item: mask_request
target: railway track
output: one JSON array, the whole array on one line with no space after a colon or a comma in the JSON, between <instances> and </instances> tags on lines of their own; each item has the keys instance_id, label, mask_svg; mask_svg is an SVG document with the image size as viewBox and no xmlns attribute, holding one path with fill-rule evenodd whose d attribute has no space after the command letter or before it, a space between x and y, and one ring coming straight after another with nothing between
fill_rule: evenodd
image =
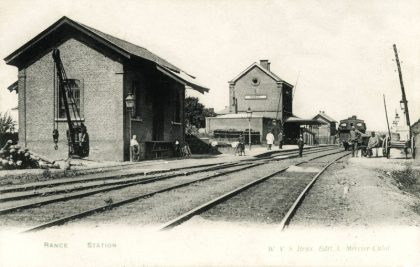
<instances>
[{"instance_id":1,"label":"railway track","mask_svg":"<svg viewBox=\"0 0 420 267\"><path fill-rule=\"evenodd\" d=\"M87 175L87 177L79 177L63 179L56 181L42 182L38 182L15 186L5 186L0 189L0 194L4 194L14 192L20 192L60 186L74 184L98 181L102 181L114 179L119 178L124 178L141 175L148 176L172 172L181 172L187 169L193 169L224 165L247 161L250 159L244 159L246 160L235 161L235 162L203 164L199 165L176 168L174 168L163 170L139 171L131 173L124 173L116 175L114 174L101 173L94 175ZM330 149L335 146L322 146L324 147L308 148L306 153L311 153L324 150ZM280 154L281 156L285 156L295 154L295 150L290 150L286 151L278 151L272 154ZM272 159L278 156L274 155L267 156L261 158L263 159ZM6 201L0 197L0 202Z\"/></svg>"},{"instance_id":2,"label":"railway track","mask_svg":"<svg viewBox=\"0 0 420 267\"><path fill-rule=\"evenodd\" d=\"M124 178L141 175L148 176L173 172L181 172L187 169L193 169L210 167L215 166L221 166L227 164L232 164L242 162L250 161L250 159L246 159L242 160L229 162L218 163L204 164L199 165L175 168L168 169L164 170L159 170L143 171L131 173L124 173L116 175L114 174L100 173L96 175L87 175L87 177L79 177L67 179L61 179L57 181L42 182L38 182L27 184L15 186L5 186L2 188L0 188L0 194L3 194L13 192L19 192L32 190L36 190L42 188L82 183L98 181L102 181L114 179L119 178ZM265 156L261 156L260 159L273 159L279 156L295 155L298 149L292 149L294 150L280 151L281 150L270 152ZM336 146L323 146L321 147L313 147L304 149L304 154L313 153L319 151L327 150L335 147ZM2 202L1 197L0 202Z\"/></svg>"},{"instance_id":3,"label":"railway track","mask_svg":"<svg viewBox=\"0 0 420 267\"><path fill-rule=\"evenodd\" d=\"M297 157L297 154L292 152L282 153L284 157L280 159L276 159L274 155L263 159L251 161L247 160L238 162L234 164L230 163L220 164L217 166L213 166L204 169L210 171L228 169L224 171L220 171L210 174L208 174L203 177L168 187L167 187L133 197L125 199L90 209L68 216L45 223L29 229L29 231L33 231L43 229L48 227L65 223L72 220L85 217L91 214L107 210L144 198L150 197L154 195L190 185L217 177L244 170L261 165L271 160L279 160ZM50 199L43 202L36 202L9 208L2 210L3 214L26 209L31 209L57 202L57 198L53 200ZM127 186L135 185L134 183L142 184L151 183L155 181L168 179L173 176L174 177L180 176L180 174L171 174L155 177L142 178L144 181L137 181L132 184L127 184L119 185L115 189L121 189ZM80 195L65 196L58 201L67 201L71 199L78 199L89 195L84 192ZM317 150L308 151L304 154L308 154L324 152L329 152L330 148L315 149ZM192 170L189 173L184 171L182 175L190 175L193 173L200 173L204 170ZM105 188L103 192L109 191L109 188ZM89 192L90 195L95 193Z\"/></svg>"},{"instance_id":4,"label":"railway track","mask_svg":"<svg viewBox=\"0 0 420 267\"><path fill-rule=\"evenodd\" d=\"M205 218L209 218L214 217L215 213L220 213L216 217L224 219L232 215L232 210L244 209L245 206L250 206L250 202L245 199L255 198L256 192L249 192L252 188L260 186L267 181L274 178L281 179L280 175L288 170L291 167L286 167L263 177L257 179L209 201L189 211L166 223L161 228L161 230L167 230L175 227L189 220L193 217L199 215L204 215ZM341 152L339 156L332 160L312 177L312 178L300 192L297 197L288 200L282 199L281 202L287 202L285 206L275 211L280 214L285 214L279 224L279 226L282 230L287 227L296 211L315 182L329 166L351 153L346 152ZM285 194L289 197L294 194L290 194L291 187L298 188L302 188L302 182L305 182L309 179L301 179L300 186L299 183L287 181L289 186L280 190L276 190L275 194L278 195ZM209 211L220 205L222 205L241 194L246 195L236 199L232 205L226 204L227 208L222 208L217 212L210 213ZM332 154L315 157L305 162L305 161L295 164L294 166L304 165L312 161L331 155ZM267 188L269 188L273 191L273 184L269 184L264 188L259 190L258 194L265 194ZM257 212L254 210L247 213L257 213L261 214L261 209ZM265 218L267 212L262 212L263 215L258 215ZM275 203L273 206L277 207L279 203ZM234 221L236 218L228 218L229 221L233 219ZM259 203L255 206L260 206L263 204ZM280 186L284 186L283 182Z\"/></svg>"},{"instance_id":5,"label":"railway track","mask_svg":"<svg viewBox=\"0 0 420 267\"><path fill-rule=\"evenodd\" d=\"M278 160L296 157L295 151L281 154L282 158L278 159L274 156L253 160L247 160L236 162L232 162L217 164L208 164L196 166L173 169L166 174L156 175L152 174L140 176L124 178L116 177L111 178L107 176L104 180L96 178L92 181L91 179L72 181L57 181L46 183L39 183L1 189L0 203L28 199L28 198L43 197L60 194L67 194L67 195L43 201L40 201L26 205L20 205L13 207L0 208L0 215L8 213L13 211L47 204L59 201L64 201L76 198L123 188L129 186L149 183L172 178L182 175L190 175L202 172L218 170L236 166L240 166L250 164L250 162L263 162L266 160ZM305 155L329 150L330 148L318 149L305 152ZM84 191L80 193L68 194L75 191ZM75 184L79 184L84 182L84 185L68 186Z\"/></svg>"}]
</instances>

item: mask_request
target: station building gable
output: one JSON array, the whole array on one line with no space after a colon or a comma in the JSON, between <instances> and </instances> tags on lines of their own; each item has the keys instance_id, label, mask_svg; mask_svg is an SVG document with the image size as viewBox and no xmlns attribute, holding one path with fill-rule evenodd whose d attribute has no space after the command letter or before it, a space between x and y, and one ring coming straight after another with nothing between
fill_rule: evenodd
<instances>
[{"instance_id":1,"label":"station building gable","mask_svg":"<svg viewBox=\"0 0 420 267\"><path fill-rule=\"evenodd\" d=\"M251 126L251 130L258 134L259 138L255 138L261 143L265 142L265 137L268 132L272 130L276 137L286 118L292 115L292 92L293 86L280 78L270 70L270 62L267 60L261 60L259 64L255 62L245 69L229 82L229 106L223 114L219 116L210 118L206 118L206 131L212 134L215 130L226 131L247 131ZM248 118L246 113L249 107L252 111L252 119Z\"/></svg>"},{"instance_id":2,"label":"station building gable","mask_svg":"<svg viewBox=\"0 0 420 267\"><path fill-rule=\"evenodd\" d=\"M267 60L261 60L260 64L254 63L229 82L230 96L229 100L230 113L245 112L249 108L258 115L269 118L282 120L286 116L291 116L293 112L292 107L292 92L293 86L286 82L280 78L270 70L270 62Z\"/></svg>"}]
</instances>

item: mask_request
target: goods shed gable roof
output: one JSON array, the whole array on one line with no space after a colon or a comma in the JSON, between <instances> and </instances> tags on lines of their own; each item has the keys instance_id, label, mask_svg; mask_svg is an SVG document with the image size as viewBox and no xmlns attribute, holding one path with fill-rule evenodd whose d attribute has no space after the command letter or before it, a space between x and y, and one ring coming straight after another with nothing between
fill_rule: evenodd
<instances>
[{"instance_id":1,"label":"goods shed gable roof","mask_svg":"<svg viewBox=\"0 0 420 267\"><path fill-rule=\"evenodd\" d=\"M162 67L183 76L188 76L188 79L195 79L195 77L182 70L169 62L146 49L142 47L118 38L105 33L70 19L64 16L56 22L36 36L5 58L6 63L10 65L18 65L24 54L36 45L42 42L55 33L58 29L64 25L69 26L83 33L104 45L110 49L116 52L125 58L129 59L134 58L140 58L154 63L158 66ZM190 81L189 85L198 91L202 92L205 91L209 91L209 89L196 84Z\"/></svg>"},{"instance_id":2,"label":"goods shed gable roof","mask_svg":"<svg viewBox=\"0 0 420 267\"><path fill-rule=\"evenodd\" d=\"M122 55L125 57L130 58L130 56L135 56L143 58L179 72L182 70L144 48L107 34L70 19L64 16L56 22L36 36L16 50L5 58L4 59L7 64L14 65L22 54L26 51L32 48L35 44L40 42L60 28L61 26L66 25L70 26L84 33Z\"/></svg>"}]
</instances>

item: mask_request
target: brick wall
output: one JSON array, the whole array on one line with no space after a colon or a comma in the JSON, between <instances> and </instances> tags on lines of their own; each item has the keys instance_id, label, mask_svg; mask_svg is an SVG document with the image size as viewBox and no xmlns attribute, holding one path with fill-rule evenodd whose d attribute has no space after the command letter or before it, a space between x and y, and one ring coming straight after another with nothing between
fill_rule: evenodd
<instances>
[{"instance_id":1,"label":"brick wall","mask_svg":"<svg viewBox=\"0 0 420 267\"><path fill-rule=\"evenodd\" d=\"M119 161L123 160L123 87L122 64L100 53L75 39L70 39L58 46L62 61L68 78L81 79L83 91L83 99L84 121L90 137L90 159ZM55 159L67 158L67 141L66 136L67 122L62 120L58 122L60 136L58 150L54 150L53 146L52 133L54 125L54 63L50 51L24 69L19 70L19 111L20 142L38 153L43 154Z\"/></svg>"},{"instance_id":2,"label":"brick wall","mask_svg":"<svg viewBox=\"0 0 420 267\"><path fill-rule=\"evenodd\" d=\"M238 80L236 82L234 88L234 94L238 101L238 111L242 112L246 111L250 106L253 111L277 111L278 105L279 104L280 90L278 89L276 81L274 80L261 70L255 66L251 70ZM250 100L246 100L244 97L248 95L264 95L268 97L266 99ZM259 80L259 84L254 86L252 83L252 78L256 78Z\"/></svg>"}]
</instances>

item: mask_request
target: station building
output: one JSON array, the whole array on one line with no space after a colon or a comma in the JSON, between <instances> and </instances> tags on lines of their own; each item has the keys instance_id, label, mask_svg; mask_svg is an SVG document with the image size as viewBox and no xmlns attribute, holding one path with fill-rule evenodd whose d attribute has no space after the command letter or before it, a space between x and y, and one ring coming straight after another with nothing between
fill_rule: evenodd
<instances>
[{"instance_id":1,"label":"station building","mask_svg":"<svg viewBox=\"0 0 420 267\"><path fill-rule=\"evenodd\" d=\"M265 137L268 132L272 131L276 138L281 128L285 135L285 144L294 144L304 126L320 125L320 122L312 119L303 119L298 117L293 114L293 86L289 83L285 81L271 71L269 60L260 60L259 64L256 61L229 82L229 106L215 117L210 117L206 118L206 131L209 133L216 133L225 132L226 137L231 132L235 133L231 139L234 140L238 131L244 132L246 139L248 130L250 128L253 134L258 136L259 143L265 143ZM251 110L253 115L249 118L250 112Z\"/></svg>"},{"instance_id":2,"label":"station building","mask_svg":"<svg viewBox=\"0 0 420 267\"><path fill-rule=\"evenodd\" d=\"M418 147L420 143L420 118L418 121L413 124L412 123L411 129L412 135L414 138L414 142L415 140L416 147ZM420 157L417 157L417 161L420 158Z\"/></svg>"},{"instance_id":3,"label":"station building","mask_svg":"<svg viewBox=\"0 0 420 267\"><path fill-rule=\"evenodd\" d=\"M337 121L325 113L325 111L319 111L319 113L313 117L313 119L322 122L323 124L318 127L317 132L318 135L317 138L319 144L333 144L336 142L337 126Z\"/></svg>"},{"instance_id":4,"label":"station building","mask_svg":"<svg viewBox=\"0 0 420 267\"><path fill-rule=\"evenodd\" d=\"M67 159L68 148L66 135L67 125L63 104L58 99L56 71L51 51L58 47L68 79L72 81L72 90L82 122L87 126L90 142L90 150L89 159L115 161L129 160L130 148L130 137L136 134L141 148L141 158L157 157L159 152L168 151L176 139L184 140L184 102L186 86L203 93L210 90L198 84L194 77L146 49L102 32L65 17L63 17L5 58L6 63L18 67L18 81L8 88L18 91L19 122L19 143L42 155L47 155L53 159ZM60 134L58 146L58 151L54 149L52 132L56 123ZM129 93L135 97L135 110L128 111L125 100Z\"/></svg>"}]
</instances>

